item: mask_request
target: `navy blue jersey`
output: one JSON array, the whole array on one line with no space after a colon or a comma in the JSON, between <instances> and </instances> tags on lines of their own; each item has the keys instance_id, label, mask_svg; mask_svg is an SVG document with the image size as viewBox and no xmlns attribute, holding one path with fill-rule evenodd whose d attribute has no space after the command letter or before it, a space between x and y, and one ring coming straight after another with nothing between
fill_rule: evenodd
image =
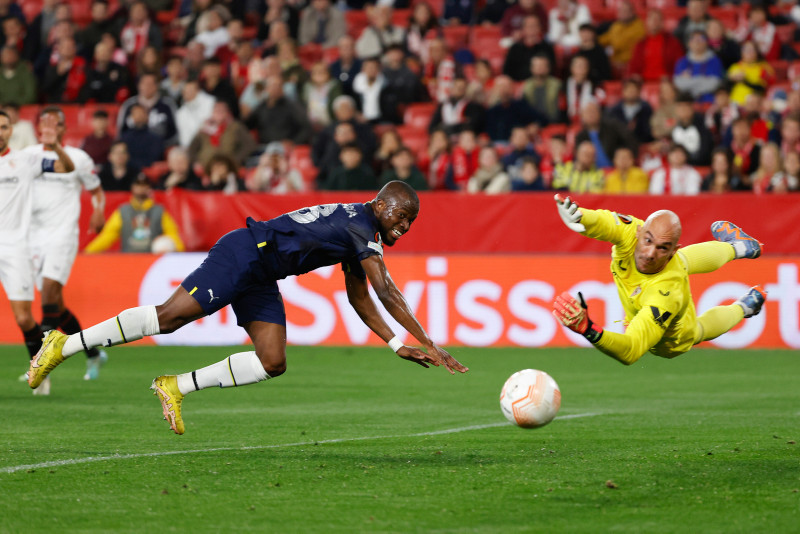
<instances>
[{"instance_id":1,"label":"navy blue jersey","mask_svg":"<svg viewBox=\"0 0 800 534\"><path fill-rule=\"evenodd\" d=\"M263 252L265 261L277 279L309 272L319 267L342 263L344 269L362 278L366 277L360 262L371 255L383 255L383 246L379 230L379 223L371 208L364 204L326 204L300 209L267 221L258 221L248 218L247 226Z\"/></svg>"}]
</instances>

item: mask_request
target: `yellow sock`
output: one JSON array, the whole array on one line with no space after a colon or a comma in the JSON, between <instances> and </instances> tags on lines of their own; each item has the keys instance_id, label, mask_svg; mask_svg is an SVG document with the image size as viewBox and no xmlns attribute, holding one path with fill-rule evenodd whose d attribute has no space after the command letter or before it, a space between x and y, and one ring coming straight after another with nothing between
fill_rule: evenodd
<instances>
[{"instance_id":1,"label":"yellow sock","mask_svg":"<svg viewBox=\"0 0 800 534\"><path fill-rule=\"evenodd\" d=\"M727 332L744 319L744 311L742 307L737 304L730 305L713 307L698 317L698 329L695 344L705 341L713 339Z\"/></svg>"},{"instance_id":2,"label":"yellow sock","mask_svg":"<svg viewBox=\"0 0 800 534\"><path fill-rule=\"evenodd\" d=\"M714 241L710 241L691 245L680 249L678 253L683 255L688 265L689 274L713 272L735 258L735 249L728 243Z\"/></svg>"}]
</instances>

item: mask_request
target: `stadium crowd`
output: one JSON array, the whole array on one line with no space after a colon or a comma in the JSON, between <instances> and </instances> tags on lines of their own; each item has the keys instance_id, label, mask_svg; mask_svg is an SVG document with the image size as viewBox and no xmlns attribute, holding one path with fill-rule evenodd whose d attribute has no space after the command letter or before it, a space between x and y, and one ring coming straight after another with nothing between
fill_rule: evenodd
<instances>
[{"instance_id":1,"label":"stadium crowd","mask_svg":"<svg viewBox=\"0 0 800 534\"><path fill-rule=\"evenodd\" d=\"M374 5L361 0L79 0L0 0L0 103L16 123L10 147L16 149L37 143L32 122L43 105L59 104L66 114L68 143L83 148L94 159L105 191L128 190L142 171L158 189L180 188L231 193L241 191L374 190L391 180L404 180L417 189L494 193L556 189L587 193L695 194L705 192L786 193L800 190L800 30L800 7L791 1L753 2L694 0L382 0Z\"/></svg>"}]
</instances>

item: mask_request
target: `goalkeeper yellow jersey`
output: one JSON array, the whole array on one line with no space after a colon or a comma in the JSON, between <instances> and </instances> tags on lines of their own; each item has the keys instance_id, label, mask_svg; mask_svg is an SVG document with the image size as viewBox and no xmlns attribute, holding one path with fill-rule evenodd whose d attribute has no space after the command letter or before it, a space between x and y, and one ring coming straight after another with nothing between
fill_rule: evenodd
<instances>
[{"instance_id":1,"label":"goalkeeper yellow jersey","mask_svg":"<svg viewBox=\"0 0 800 534\"><path fill-rule=\"evenodd\" d=\"M590 210L581 208L582 215L581 222L586 228L584 235L613 244L611 270L625 314L626 330L624 334L605 331L595 346L603 352L627 364L633 363L649 351L659 356L671 358L687 352L694 344L697 326L696 313L690 290L688 265L679 250L661 271L654 274L642 274L636 268L634 254L637 239L636 230L644 224L642 220L605 210Z\"/></svg>"}]
</instances>

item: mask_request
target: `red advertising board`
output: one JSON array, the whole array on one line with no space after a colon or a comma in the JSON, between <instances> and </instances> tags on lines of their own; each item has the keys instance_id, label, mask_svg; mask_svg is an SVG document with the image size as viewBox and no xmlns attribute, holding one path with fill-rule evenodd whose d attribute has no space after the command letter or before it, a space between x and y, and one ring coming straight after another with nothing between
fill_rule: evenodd
<instances>
[{"instance_id":1,"label":"red advertising board","mask_svg":"<svg viewBox=\"0 0 800 534\"><path fill-rule=\"evenodd\" d=\"M581 290L588 299L592 318L609 329L621 332L623 315L610 274L608 255L513 255L427 254L393 255L390 250L385 259L393 278L434 340L444 345L544 347L581 344L585 341L560 327L550 315L550 303L559 292ZM731 262L715 273L692 275L692 291L699 313L721 303L729 303L758 282L769 290L769 300L761 314L742 323L737 329L710 343L723 347L800 347L800 280L798 273L800 256L772 257ZM65 292L66 301L85 326L104 320L129 307L162 303L186 275L203 260L203 252L160 256L111 254L78 257ZM354 345L381 343L361 322L348 303L340 270L336 265L279 282L287 310L289 343L303 345L327 344ZM234 315L228 308L168 335L155 337L148 341L163 344L231 344L248 343L245 332L237 326ZM21 337L6 302L0 304L0 343L21 343Z\"/></svg>"}]
</instances>

